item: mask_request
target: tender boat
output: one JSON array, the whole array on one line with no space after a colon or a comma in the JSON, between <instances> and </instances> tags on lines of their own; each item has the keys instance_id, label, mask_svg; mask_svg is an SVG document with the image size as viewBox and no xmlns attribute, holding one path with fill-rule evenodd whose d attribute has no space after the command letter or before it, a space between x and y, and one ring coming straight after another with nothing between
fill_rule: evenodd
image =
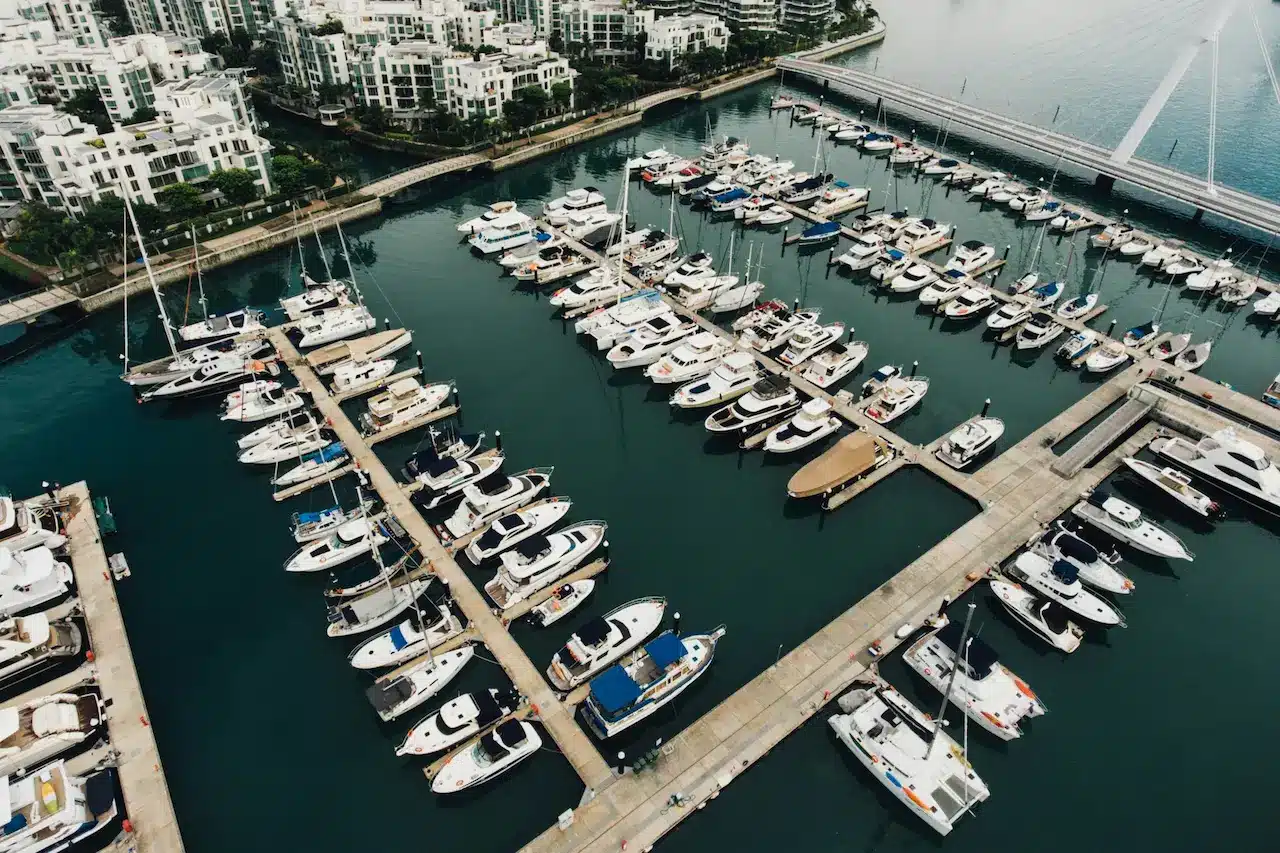
<instances>
[{"instance_id":1,"label":"tender boat","mask_svg":"<svg viewBox=\"0 0 1280 853\"><path fill-rule=\"evenodd\" d=\"M348 659L354 668L366 670L397 666L418 657L460 635L463 630L461 622L447 605L428 601L388 630L361 643L349 654ZM405 606L383 622L388 621L411 607L416 596ZM419 583L419 594L425 584Z\"/></svg>"},{"instance_id":2,"label":"tender boat","mask_svg":"<svg viewBox=\"0 0 1280 853\"><path fill-rule=\"evenodd\" d=\"M1098 337L1096 332L1087 329L1082 331L1073 333L1056 351L1055 355L1063 359L1073 360L1086 353L1096 344Z\"/></svg>"},{"instance_id":3,"label":"tender boat","mask_svg":"<svg viewBox=\"0 0 1280 853\"><path fill-rule=\"evenodd\" d=\"M10 614L19 613L62 598L73 588L74 576L68 563L55 559L51 550L44 546L37 546L18 552L7 547L0 548L0 614Z\"/></svg>"},{"instance_id":4,"label":"tender boat","mask_svg":"<svg viewBox=\"0 0 1280 853\"><path fill-rule=\"evenodd\" d=\"M674 349L646 368L645 375L656 384L668 384L685 383L707 375L713 371L725 354L731 350L731 344L712 332L703 331L690 336Z\"/></svg>"},{"instance_id":5,"label":"tender boat","mask_svg":"<svg viewBox=\"0 0 1280 853\"><path fill-rule=\"evenodd\" d=\"M237 391L230 394L224 401L220 420L250 423L277 417L304 406L305 402L296 390L284 389L278 382L265 380L256 380L242 385Z\"/></svg>"},{"instance_id":6,"label":"tender boat","mask_svg":"<svg viewBox=\"0 0 1280 853\"><path fill-rule=\"evenodd\" d=\"M302 456L298 465L273 477L271 481L272 485L278 487L292 486L330 473L351 462L349 454L341 442L333 442L317 450Z\"/></svg>"},{"instance_id":7,"label":"tender boat","mask_svg":"<svg viewBox=\"0 0 1280 853\"><path fill-rule=\"evenodd\" d=\"M287 560L284 567L286 572L303 573L329 570L370 553L373 548L389 541L389 535L381 524L370 519L359 517L340 526L330 536L309 542L304 545Z\"/></svg>"},{"instance_id":8,"label":"tender boat","mask_svg":"<svg viewBox=\"0 0 1280 853\"><path fill-rule=\"evenodd\" d=\"M670 399L670 404L680 408L700 408L718 405L737 398L750 391L764 373L750 354L739 351L733 351L722 357L717 366L704 378L687 383L676 390Z\"/></svg>"},{"instance_id":9,"label":"tender boat","mask_svg":"<svg viewBox=\"0 0 1280 853\"><path fill-rule=\"evenodd\" d=\"M388 722L397 718L427 701L450 683L475 654L475 645L466 644L458 648L439 655L425 655L409 668L397 670L395 676L381 678L366 690L366 695L381 719Z\"/></svg>"},{"instance_id":10,"label":"tender boat","mask_svg":"<svg viewBox=\"0 0 1280 853\"><path fill-rule=\"evenodd\" d=\"M1032 593L1016 584L990 577L988 582L993 592L1013 617L1052 647L1069 654L1078 648L1084 635L1083 630L1064 616L1062 609L1051 601L1039 599Z\"/></svg>"},{"instance_id":11,"label":"tender boat","mask_svg":"<svg viewBox=\"0 0 1280 853\"><path fill-rule=\"evenodd\" d=\"M766 452L779 453L790 453L811 446L837 431L844 423L833 414L831 404L819 397L806 402L796 414L789 420L772 429L766 436L764 447Z\"/></svg>"},{"instance_id":12,"label":"tender boat","mask_svg":"<svg viewBox=\"0 0 1280 853\"><path fill-rule=\"evenodd\" d=\"M1111 371L1128 361L1130 357L1128 352L1124 345L1118 342L1110 340L1089 352L1085 365L1086 370L1091 373L1103 373Z\"/></svg>"},{"instance_id":13,"label":"tender boat","mask_svg":"<svg viewBox=\"0 0 1280 853\"><path fill-rule=\"evenodd\" d=\"M370 590L360 595L346 598L329 606L327 636L334 638L353 636L377 629L394 620L407 610L412 607L434 580L434 576L428 576L406 580L396 585L388 584ZM462 632L459 624L456 634Z\"/></svg>"},{"instance_id":14,"label":"tender boat","mask_svg":"<svg viewBox=\"0 0 1280 853\"><path fill-rule=\"evenodd\" d=\"M514 689L490 689L461 695L444 704L440 709L414 725L396 751L397 755L428 755L444 751L475 736L482 730L514 712L521 704L519 693Z\"/></svg>"},{"instance_id":15,"label":"tender boat","mask_svg":"<svg viewBox=\"0 0 1280 853\"><path fill-rule=\"evenodd\" d=\"M1026 551L1019 554L1006 572L1011 578L1061 606L1069 612L1102 626L1124 626L1123 615L1110 602L1085 588L1080 581L1078 567L1064 560L1052 561L1031 551Z\"/></svg>"},{"instance_id":16,"label":"tender boat","mask_svg":"<svg viewBox=\"0 0 1280 853\"><path fill-rule=\"evenodd\" d=\"M986 325L989 330L1000 331L1011 328L1029 319L1033 312L1031 306L1021 301L1016 300L1005 303L986 318Z\"/></svg>"},{"instance_id":17,"label":"tender boat","mask_svg":"<svg viewBox=\"0 0 1280 853\"><path fill-rule=\"evenodd\" d=\"M958 470L965 468L990 447L1003 435L1005 428L1003 421L993 417L978 417L968 421L948 436L936 453L937 457L946 464Z\"/></svg>"},{"instance_id":18,"label":"tender boat","mask_svg":"<svg viewBox=\"0 0 1280 853\"><path fill-rule=\"evenodd\" d=\"M1193 560L1193 554L1177 536L1146 519L1138 509L1101 489L1096 489L1084 500L1072 507L1072 514L1114 538L1142 552L1171 559Z\"/></svg>"},{"instance_id":19,"label":"tender boat","mask_svg":"<svg viewBox=\"0 0 1280 853\"><path fill-rule=\"evenodd\" d=\"M865 410L867 416L878 423L886 425L898 419L917 406L928 391L930 381L925 377L915 377L905 378L896 375L888 380Z\"/></svg>"},{"instance_id":20,"label":"tender boat","mask_svg":"<svg viewBox=\"0 0 1280 853\"><path fill-rule=\"evenodd\" d=\"M484 230L489 227L496 221L507 215L517 211L517 204L513 201L500 201L489 204L485 212L478 216L463 221L457 224L456 229L459 233L468 235L478 231Z\"/></svg>"},{"instance_id":21,"label":"tender boat","mask_svg":"<svg viewBox=\"0 0 1280 853\"><path fill-rule=\"evenodd\" d=\"M466 557L476 566L514 546L552 527L567 515L573 504L569 498L557 497L518 509L511 513L499 517L468 545L465 551Z\"/></svg>"},{"instance_id":22,"label":"tender boat","mask_svg":"<svg viewBox=\"0 0 1280 853\"><path fill-rule=\"evenodd\" d=\"M680 322L673 313L652 318L608 351L606 359L616 370L653 364L697 332L699 327L694 322Z\"/></svg>"},{"instance_id":23,"label":"tender boat","mask_svg":"<svg viewBox=\"0 0 1280 853\"><path fill-rule=\"evenodd\" d=\"M471 788L495 778L536 753L542 748L542 739L532 724L522 720L511 719L500 723L490 732L481 735L473 746L449 757L432 781L432 792L439 794L456 792Z\"/></svg>"},{"instance_id":24,"label":"tender boat","mask_svg":"<svg viewBox=\"0 0 1280 853\"><path fill-rule=\"evenodd\" d=\"M234 311L224 315L216 315L199 322L182 326L177 330L184 346L201 345L253 332L260 332L265 330L264 320L266 315L261 311L247 308Z\"/></svg>"},{"instance_id":25,"label":"tender boat","mask_svg":"<svg viewBox=\"0 0 1280 853\"><path fill-rule=\"evenodd\" d=\"M585 215L608 211L607 200L601 192L593 187L571 189L567 194L543 204L543 214L551 224L557 226L566 225L574 215Z\"/></svg>"},{"instance_id":26,"label":"tender boat","mask_svg":"<svg viewBox=\"0 0 1280 853\"><path fill-rule=\"evenodd\" d=\"M1029 545L1032 551L1053 562L1064 560L1077 568L1081 581L1094 588L1115 595L1128 595L1135 589L1133 581L1114 567L1121 560L1118 551L1104 557L1094 545L1069 530L1065 522L1059 520L1041 536L1033 537Z\"/></svg>"},{"instance_id":27,"label":"tender boat","mask_svg":"<svg viewBox=\"0 0 1280 853\"><path fill-rule=\"evenodd\" d=\"M935 307L945 305L972 286L972 282L967 275L957 270L948 270L940 277L935 276L935 281L919 293L919 302L923 305ZM895 279L894 286L898 283Z\"/></svg>"},{"instance_id":28,"label":"tender boat","mask_svg":"<svg viewBox=\"0 0 1280 853\"><path fill-rule=\"evenodd\" d=\"M566 692L583 683L639 645L659 627L667 606L666 598L648 597L629 602L598 618L590 620L572 635L564 647L554 656L546 673L549 681L556 690Z\"/></svg>"},{"instance_id":29,"label":"tender boat","mask_svg":"<svg viewBox=\"0 0 1280 853\"><path fill-rule=\"evenodd\" d=\"M1135 474L1160 490L1170 497L1204 517L1213 517L1220 514L1222 508L1208 496L1191 485L1191 478L1186 474L1171 467L1160 467L1132 457L1126 457L1121 461Z\"/></svg>"},{"instance_id":30,"label":"tender boat","mask_svg":"<svg viewBox=\"0 0 1280 853\"><path fill-rule=\"evenodd\" d=\"M1056 339L1065 331L1065 327L1054 319L1052 315L1044 312L1036 312L1027 320L1019 331L1016 340L1016 348L1020 350L1043 348Z\"/></svg>"},{"instance_id":31,"label":"tender boat","mask_svg":"<svg viewBox=\"0 0 1280 853\"><path fill-rule=\"evenodd\" d=\"M900 293L908 293L922 290L940 279L932 268L924 264L916 263L907 268L902 274L890 279L881 279L889 282L888 287L891 292ZM964 277L964 272L959 274Z\"/></svg>"},{"instance_id":32,"label":"tender boat","mask_svg":"<svg viewBox=\"0 0 1280 853\"><path fill-rule=\"evenodd\" d=\"M1154 346L1149 353L1151 358L1161 361L1166 361L1178 355L1186 349L1190 343L1191 339L1190 333L1181 333L1172 335Z\"/></svg>"},{"instance_id":33,"label":"tender boat","mask_svg":"<svg viewBox=\"0 0 1280 853\"><path fill-rule=\"evenodd\" d=\"M484 587L486 593L498 608L505 609L526 600L581 566L603 544L608 524L588 521L571 525L557 532L529 537L501 555L501 565L494 576Z\"/></svg>"},{"instance_id":34,"label":"tender boat","mask_svg":"<svg viewBox=\"0 0 1280 853\"><path fill-rule=\"evenodd\" d=\"M326 310L308 317L300 321L297 332L298 338L297 343L300 348L308 348L322 346L351 336L373 331L377 328L377 321L363 305L351 305Z\"/></svg>"},{"instance_id":35,"label":"tender boat","mask_svg":"<svg viewBox=\"0 0 1280 853\"><path fill-rule=\"evenodd\" d=\"M789 367L796 367L803 363L840 339L844 335L845 325L841 321L825 325L814 323L806 323L797 328L789 339L785 350L778 358L780 363Z\"/></svg>"},{"instance_id":36,"label":"tender boat","mask_svg":"<svg viewBox=\"0 0 1280 853\"><path fill-rule=\"evenodd\" d=\"M791 413L801 406L799 395L795 388L784 378L768 375L756 382L747 394L734 402L719 409L706 418L704 425L707 430L714 433L723 433L745 429Z\"/></svg>"},{"instance_id":37,"label":"tender boat","mask_svg":"<svg viewBox=\"0 0 1280 853\"><path fill-rule=\"evenodd\" d=\"M455 539L479 530L490 522L511 511L530 503L540 494L548 489L553 468L529 469L530 470L509 477L496 473L464 488L462 501L442 527L449 537Z\"/></svg>"},{"instance_id":38,"label":"tender boat","mask_svg":"<svg viewBox=\"0 0 1280 853\"><path fill-rule=\"evenodd\" d=\"M591 594L595 587L595 581L589 578L576 581L557 587L550 596L531 610L528 617L532 622L540 627L547 627L565 617L583 603Z\"/></svg>"},{"instance_id":39,"label":"tender boat","mask_svg":"<svg viewBox=\"0 0 1280 853\"><path fill-rule=\"evenodd\" d=\"M360 422L366 434L372 434L394 430L413 422L437 410L448 398L453 389L451 383L436 383L420 386L416 378L411 377L395 381L385 391L368 400L368 412L361 415Z\"/></svg>"},{"instance_id":40,"label":"tender boat","mask_svg":"<svg viewBox=\"0 0 1280 853\"><path fill-rule=\"evenodd\" d=\"M990 263L994 259L995 251L993 247L976 240L968 240L955 249L953 256L945 264L946 269L957 269L965 273L971 274Z\"/></svg>"},{"instance_id":41,"label":"tender boat","mask_svg":"<svg viewBox=\"0 0 1280 853\"><path fill-rule=\"evenodd\" d=\"M801 377L824 389L830 387L857 369L869 354L869 345L862 341L852 341L847 344L835 343L809 360L801 372Z\"/></svg>"},{"instance_id":42,"label":"tender boat","mask_svg":"<svg viewBox=\"0 0 1280 853\"><path fill-rule=\"evenodd\" d=\"M1100 297L1095 293L1088 293L1073 298L1060 305L1056 312L1057 316L1066 319L1081 319L1093 310L1097 304Z\"/></svg>"},{"instance_id":43,"label":"tender boat","mask_svg":"<svg viewBox=\"0 0 1280 853\"><path fill-rule=\"evenodd\" d=\"M725 629L721 627L710 633L680 637L669 630L632 652L619 663L592 680L589 694L583 705L583 717L588 727L601 739L612 737L642 721L675 699L708 670Z\"/></svg>"},{"instance_id":44,"label":"tender boat","mask_svg":"<svg viewBox=\"0 0 1280 853\"><path fill-rule=\"evenodd\" d=\"M1260 447L1242 438L1231 428L1225 428L1194 442L1178 436L1161 436L1152 440L1149 446L1153 452L1192 474L1206 479L1217 487L1262 509L1280 515L1280 471Z\"/></svg>"},{"instance_id":45,"label":"tender boat","mask_svg":"<svg viewBox=\"0 0 1280 853\"><path fill-rule=\"evenodd\" d=\"M1199 344L1187 348L1177 355L1174 361L1175 366L1185 371L1195 371L1200 369L1208 359L1212 346L1212 341L1204 341Z\"/></svg>"},{"instance_id":46,"label":"tender boat","mask_svg":"<svg viewBox=\"0 0 1280 853\"><path fill-rule=\"evenodd\" d=\"M0 619L0 688L20 683L45 670L62 660L79 655L82 650L84 638L81 627L71 619L51 620L47 612L39 612L24 616Z\"/></svg>"},{"instance_id":47,"label":"tender boat","mask_svg":"<svg viewBox=\"0 0 1280 853\"><path fill-rule=\"evenodd\" d=\"M94 685L73 688L66 692L44 695L18 705L13 705L0 709L0 774L7 776L21 776L27 769L38 767L87 742L106 735L107 711L100 688Z\"/></svg>"},{"instance_id":48,"label":"tender boat","mask_svg":"<svg viewBox=\"0 0 1280 853\"><path fill-rule=\"evenodd\" d=\"M980 286L972 286L946 304L944 315L950 319L962 320L976 317L995 304L995 297L988 288Z\"/></svg>"}]
</instances>

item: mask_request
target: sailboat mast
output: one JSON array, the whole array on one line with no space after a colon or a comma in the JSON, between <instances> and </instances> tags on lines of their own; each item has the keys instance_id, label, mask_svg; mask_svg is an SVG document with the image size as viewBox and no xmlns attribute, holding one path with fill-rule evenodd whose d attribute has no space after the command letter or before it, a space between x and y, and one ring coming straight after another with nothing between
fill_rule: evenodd
<instances>
[{"instance_id":1,"label":"sailboat mast","mask_svg":"<svg viewBox=\"0 0 1280 853\"><path fill-rule=\"evenodd\" d=\"M293 205L294 219L294 228L295 238L299 254L300 276L305 286L306 273L305 262L305 255L301 239L300 224L298 216L298 209L296 203Z\"/></svg>"},{"instance_id":2,"label":"sailboat mast","mask_svg":"<svg viewBox=\"0 0 1280 853\"><path fill-rule=\"evenodd\" d=\"M124 372L128 373L129 361L129 340L128 287L128 238L129 228L127 211L122 210L122 270L123 304L123 352L122 356Z\"/></svg>"},{"instance_id":3,"label":"sailboat mast","mask_svg":"<svg viewBox=\"0 0 1280 853\"><path fill-rule=\"evenodd\" d=\"M143 259L144 267L159 310L159 315L170 350L175 359L179 356L173 332L163 301L158 284L155 279L129 196L121 183L121 195L124 200L127 217L131 222L134 235ZM124 259L127 267L128 258Z\"/></svg>"},{"instance_id":4,"label":"sailboat mast","mask_svg":"<svg viewBox=\"0 0 1280 853\"><path fill-rule=\"evenodd\" d=\"M617 277L618 294L615 304L620 304L623 291L623 279L624 259L626 252L626 243L625 243L629 194L630 168L624 163L623 185L620 206L619 235L618 245L619 247Z\"/></svg>"},{"instance_id":5,"label":"sailboat mast","mask_svg":"<svg viewBox=\"0 0 1280 853\"><path fill-rule=\"evenodd\" d=\"M191 233L193 248L193 254L199 294L199 302L201 307L204 320L208 321L209 317L207 307L207 301L203 287L203 281L198 250L198 243L194 227L192 226Z\"/></svg>"},{"instance_id":6,"label":"sailboat mast","mask_svg":"<svg viewBox=\"0 0 1280 853\"><path fill-rule=\"evenodd\" d=\"M934 746L937 742L937 736L941 731L948 704L950 700L955 681L960 667L957 661L957 665L953 665L943 697L940 709L937 716L935 728L930 740L929 753L931 754ZM971 600L968 605L964 626L957 650L958 654L967 654L967 648L966 643L968 638L971 621L976 605Z\"/></svg>"},{"instance_id":7,"label":"sailboat mast","mask_svg":"<svg viewBox=\"0 0 1280 853\"><path fill-rule=\"evenodd\" d=\"M348 273L348 277L356 294L359 305L363 308L363 303L362 294L356 282L354 274L354 267L351 260L340 223L337 223L336 228L340 243L343 258L347 266Z\"/></svg>"},{"instance_id":8,"label":"sailboat mast","mask_svg":"<svg viewBox=\"0 0 1280 853\"><path fill-rule=\"evenodd\" d=\"M730 244L728 252L728 269L726 275L732 275L732 268L734 256L734 239L736 232L731 230L731 235Z\"/></svg>"},{"instance_id":9,"label":"sailboat mast","mask_svg":"<svg viewBox=\"0 0 1280 853\"><path fill-rule=\"evenodd\" d=\"M315 223L314 217L310 217L311 225L319 249L322 262L326 272L326 281L333 281L332 273L322 241L317 227Z\"/></svg>"}]
</instances>

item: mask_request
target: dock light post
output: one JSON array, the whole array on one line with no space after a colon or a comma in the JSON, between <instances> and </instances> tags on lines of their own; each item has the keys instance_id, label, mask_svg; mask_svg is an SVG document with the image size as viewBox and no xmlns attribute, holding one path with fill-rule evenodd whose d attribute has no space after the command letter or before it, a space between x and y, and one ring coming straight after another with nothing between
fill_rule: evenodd
<instances>
[{"instance_id":1,"label":"dock light post","mask_svg":"<svg viewBox=\"0 0 1280 853\"><path fill-rule=\"evenodd\" d=\"M800 301L798 297L793 300L793 304L792 311L794 313L799 310L800 305Z\"/></svg>"},{"instance_id":2,"label":"dock light post","mask_svg":"<svg viewBox=\"0 0 1280 853\"><path fill-rule=\"evenodd\" d=\"M912 364L911 374L911 378L915 378L918 368L919 364L918 360L914 360Z\"/></svg>"},{"instance_id":3,"label":"dock light post","mask_svg":"<svg viewBox=\"0 0 1280 853\"><path fill-rule=\"evenodd\" d=\"M496 447L499 453L501 453L503 448L502 435L500 429L495 432L495 439Z\"/></svg>"},{"instance_id":4,"label":"dock light post","mask_svg":"<svg viewBox=\"0 0 1280 853\"><path fill-rule=\"evenodd\" d=\"M384 318L384 330L390 330L391 326L391 322L390 318Z\"/></svg>"},{"instance_id":5,"label":"dock light post","mask_svg":"<svg viewBox=\"0 0 1280 853\"><path fill-rule=\"evenodd\" d=\"M973 159L974 157L976 152L972 151L970 151L968 157L968 163L972 165Z\"/></svg>"},{"instance_id":6,"label":"dock light post","mask_svg":"<svg viewBox=\"0 0 1280 853\"><path fill-rule=\"evenodd\" d=\"M424 370L424 364L423 355L419 349L415 354L418 367L420 371Z\"/></svg>"},{"instance_id":7,"label":"dock light post","mask_svg":"<svg viewBox=\"0 0 1280 853\"><path fill-rule=\"evenodd\" d=\"M673 618L673 626L672 630L678 636L679 631L679 627L681 619L681 615L679 612L675 612Z\"/></svg>"},{"instance_id":8,"label":"dock light post","mask_svg":"<svg viewBox=\"0 0 1280 853\"><path fill-rule=\"evenodd\" d=\"M785 257L785 252L787 241L789 229L788 227L784 227L782 234L783 238L781 245L781 255Z\"/></svg>"},{"instance_id":9,"label":"dock light post","mask_svg":"<svg viewBox=\"0 0 1280 853\"><path fill-rule=\"evenodd\" d=\"M1108 333L1108 337L1114 337L1114 331L1117 324L1117 319L1113 318L1110 322Z\"/></svg>"},{"instance_id":10,"label":"dock light post","mask_svg":"<svg viewBox=\"0 0 1280 853\"><path fill-rule=\"evenodd\" d=\"M987 416L989 410L991 405L991 398L985 398L984 403L981 414L983 417Z\"/></svg>"},{"instance_id":11,"label":"dock light post","mask_svg":"<svg viewBox=\"0 0 1280 853\"><path fill-rule=\"evenodd\" d=\"M1011 245L1006 245L1002 259L1006 261L1011 251Z\"/></svg>"}]
</instances>

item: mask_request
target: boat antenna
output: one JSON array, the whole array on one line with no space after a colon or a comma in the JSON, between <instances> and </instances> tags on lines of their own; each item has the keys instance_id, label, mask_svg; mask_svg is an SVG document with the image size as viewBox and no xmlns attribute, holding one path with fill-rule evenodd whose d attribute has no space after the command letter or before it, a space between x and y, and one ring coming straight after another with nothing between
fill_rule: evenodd
<instances>
[{"instance_id":1,"label":"boat antenna","mask_svg":"<svg viewBox=\"0 0 1280 853\"><path fill-rule=\"evenodd\" d=\"M132 223L132 229L141 254L145 270L159 310L159 314L168 344L174 358L178 359L178 351L164 303L150 263L129 196L121 182L120 192L124 201L127 217Z\"/></svg>"},{"instance_id":2,"label":"boat antenna","mask_svg":"<svg viewBox=\"0 0 1280 853\"><path fill-rule=\"evenodd\" d=\"M195 227L192 225L191 232L194 263L198 286L199 296L199 302L201 306L203 316L205 321L209 319L206 296L203 287L203 281L198 250L198 242L196 235Z\"/></svg>"},{"instance_id":3,"label":"boat antenna","mask_svg":"<svg viewBox=\"0 0 1280 853\"><path fill-rule=\"evenodd\" d=\"M623 292L623 278L624 260L626 253L626 225L629 194L630 168L625 161L623 167L623 186L620 204L619 234L618 245L620 250L618 254L617 282L618 292L615 304L620 304Z\"/></svg>"},{"instance_id":4,"label":"boat antenna","mask_svg":"<svg viewBox=\"0 0 1280 853\"><path fill-rule=\"evenodd\" d=\"M124 372L128 374L129 360L129 327L128 298L129 294L128 285L128 244L129 234L128 215L126 210L122 209L122 273L123 303L123 351L122 356Z\"/></svg>"},{"instance_id":5,"label":"boat antenna","mask_svg":"<svg viewBox=\"0 0 1280 853\"><path fill-rule=\"evenodd\" d=\"M313 233L319 248L321 260L326 272L326 280L333 281L332 273L322 241L317 227L315 221L314 215L309 217Z\"/></svg>"},{"instance_id":6,"label":"boat antenna","mask_svg":"<svg viewBox=\"0 0 1280 853\"><path fill-rule=\"evenodd\" d=\"M956 666L952 668L937 717L933 733L930 739L929 749L926 756L926 761L931 756L933 748L936 744L944 722L945 715L957 675L960 667ZM958 649L967 649L966 643L968 638L971 621L976 604L970 600L968 607L961 637L958 645Z\"/></svg>"}]
</instances>

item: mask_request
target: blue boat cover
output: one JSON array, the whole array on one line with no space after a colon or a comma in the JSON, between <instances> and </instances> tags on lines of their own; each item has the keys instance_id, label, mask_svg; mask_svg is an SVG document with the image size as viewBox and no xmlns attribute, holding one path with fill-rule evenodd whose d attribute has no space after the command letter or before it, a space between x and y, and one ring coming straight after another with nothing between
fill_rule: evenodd
<instances>
[{"instance_id":1,"label":"blue boat cover","mask_svg":"<svg viewBox=\"0 0 1280 853\"><path fill-rule=\"evenodd\" d=\"M304 462L325 462L330 461L345 453L345 448L341 442L334 442L318 451L313 452L304 457Z\"/></svg>"},{"instance_id":2,"label":"blue boat cover","mask_svg":"<svg viewBox=\"0 0 1280 853\"><path fill-rule=\"evenodd\" d=\"M591 682L590 691L593 702L606 714L613 714L627 707L639 697L642 691L639 685L630 677L622 666L616 665L600 674Z\"/></svg>"},{"instance_id":3,"label":"blue boat cover","mask_svg":"<svg viewBox=\"0 0 1280 853\"><path fill-rule=\"evenodd\" d=\"M297 518L299 524L309 524L319 522L340 509L336 506L317 512L308 512L298 513Z\"/></svg>"},{"instance_id":4,"label":"blue boat cover","mask_svg":"<svg viewBox=\"0 0 1280 853\"><path fill-rule=\"evenodd\" d=\"M404 648L408 643L399 625L395 625L389 632L394 649L398 651Z\"/></svg>"},{"instance_id":5,"label":"blue boat cover","mask_svg":"<svg viewBox=\"0 0 1280 853\"><path fill-rule=\"evenodd\" d=\"M848 188L850 185L846 182L842 180L837 180L833 182L833 186L840 188Z\"/></svg>"},{"instance_id":6,"label":"blue boat cover","mask_svg":"<svg viewBox=\"0 0 1280 853\"><path fill-rule=\"evenodd\" d=\"M664 670L672 664L682 660L688 652L682 640L672 632L665 632L645 645L646 652L660 670Z\"/></svg>"},{"instance_id":7,"label":"blue boat cover","mask_svg":"<svg viewBox=\"0 0 1280 853\"><path fill-rule=\"evenodd\" d=\"M901 250L895 249L887 249L887 255L894 261L900 260L906 255Z\"/></svg>"},{"instance_id":8,"label":"blue boat cover","mask_svg":"<svg viewBox=\"0 0 1280 853\"><path fill-rule=\"evenodd\" d=\"M813 225L803 231L802 236L808 237L831 234L839 232L841 225L837 222L826 222Z\"/></svg>"},{"instance_id":9,"label":"blue boat cover","mask_svg":"<svg viewBox=\"0 0 1280 853\"><path fill-rule=\"evenodd\" d=\"M1052 569L1053 573L1061 580L1066 583L1074 583L1078 578L1079 572L1076 566L1064 560L1058 560L1054 564Z\"/></svg>"},{"instance_id":10,"label":"blue boat cover","mask_svg":"<svg viewBox=\"0 0 1280 853\"><path fill-rule=\"evenodd\" d=\"M552 239L552 235L550 233L542 231L538 231L535 236L535 240L540 243L548 241Z\"/></svg>"},{"instance_id":11,"label":"blue boat cover","mask_svg":"<svg viewBox=\"0 0 1280 853\"><path fill-rule=\"evenodd\" d=\"M953 281L957 281L966 277L966 273L960 270L954 269L949 269L944 271L944 275Z\"/></svg>"},{"instance_id":12,"label":"blue boat cover","mask_svg":"<svg viewBox=\"0 0 1280 853\"><path fill-rule=\"evenodd\" d=\"M734 188L713 197L713 201L718 202L726 202L748 197L750 194L745 189L739 188Z\"/></svg>"}]
</instances>

